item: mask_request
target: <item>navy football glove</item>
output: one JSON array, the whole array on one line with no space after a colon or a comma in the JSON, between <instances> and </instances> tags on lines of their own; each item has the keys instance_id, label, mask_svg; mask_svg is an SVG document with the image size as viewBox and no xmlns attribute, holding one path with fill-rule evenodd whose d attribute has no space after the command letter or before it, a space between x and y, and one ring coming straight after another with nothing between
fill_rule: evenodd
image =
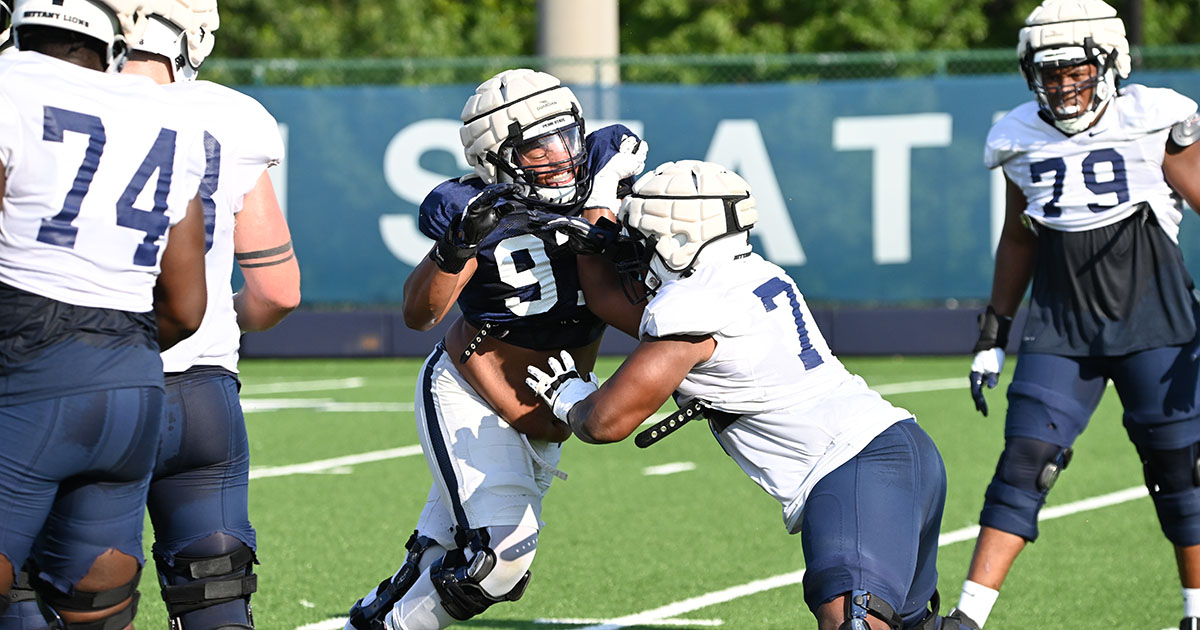
<instances>
[{"instance_id":1,"label":"navy football glove","mask_svg":"<svg viewBox=\"0 0 1200 630\"><path fill-rule=\"evenodd\" d=\"M975 354L970 373L970 383L971 393L976 409L986 417L989 409L982 389L985 383L989 389L995 387L1004 364L1005 352L1012 323L1012 318L998 315L990 304L979 319L980 327L980 336L973 351Z\"/></svg>"},{"instance_id":2,"label":"navy football glove","mask_svg":"<svg viewBox=\"0 0 1200 630\"><path fill-rule=\"evenodd\" d=\"M504 198L510 197L519 191L520 187L513 183L499 183L489 185L469 202L462 214L454 217L443 236L437 242L431 256L438 268L448 273L455 274L460 273L467 261L474 258L480 242L497 227L502 217L513 209L512 204Z\"/></svg>"}]
</instances>

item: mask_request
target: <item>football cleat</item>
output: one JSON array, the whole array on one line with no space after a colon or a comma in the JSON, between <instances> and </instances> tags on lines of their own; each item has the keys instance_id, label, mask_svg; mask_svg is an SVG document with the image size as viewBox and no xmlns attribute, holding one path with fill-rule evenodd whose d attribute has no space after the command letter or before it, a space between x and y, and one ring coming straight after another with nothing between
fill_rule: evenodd
<instances>
[{"instance_id":1,"label":"football cleat","mask_svg":"<svg viewBox=\"0 0 1200 630\"><path fill-rule=\"evenodd\" d=\"M1200 630L1200 618L1194 617L1184 617L1181 621L1179 626L1180 630Z\"/></svg>"}]
</instances>

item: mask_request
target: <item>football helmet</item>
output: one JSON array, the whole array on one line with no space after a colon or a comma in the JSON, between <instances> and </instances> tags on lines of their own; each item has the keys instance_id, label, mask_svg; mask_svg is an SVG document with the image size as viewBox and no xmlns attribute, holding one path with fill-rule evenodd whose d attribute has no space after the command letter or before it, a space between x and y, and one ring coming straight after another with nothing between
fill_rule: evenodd
<instances>
[{"instance_id":1,"label":"football helmet","mask_svg":"<svg viewBox=\"0 0 1200 630\"><path fill-rule=\"evenodd\" d=\"M529 204L562 211L577 207L591 195L591 176L585 144L586 131L580 105L572 91L549 74L528 69L514 69L501 72L478 86L462 110L460 136L467 161L486 184L516 182L523 187L517 196Z\"/></svg>"},{"instance_id":2,"label":"football helmet","mask_svg":"<svg viewBox=\"0 0 1200 630\"><path fill-rule=\"evenodd\" d=\"M214 32L220 26L216 0L147 0L148 22L142 39L131 45L132 49L160 55L170 60L173 81L187 81L194 80L201 65L212 51L214 44Z\"/></svg>"},{"instance_id":3,"label":"football helmet","mask_svg":"<svg viewBox=\"0 0 1200 630\"><path fill-rule=\"evenodd\" d=\"M124 63L129 41L139 41L146 24L144 0L16 0L12 21L13 42L17 48L21 48L20 33L22 28L28 26L43 26L75 32L96 39L105 46L104 66L107 72L119 72Z\"/></svg>"},{"instance_id":4,"label":"football helmet","mask_svg":"<svg viewBox=\"0 0 1200 630\"><path fill-rule=\"evenodd\" d=\"M1031 90L1035 93L1043 115L1068 136L1091 126L1105 106L1114 96L1121 80L1128 77L1131 65L1124 23L1113 8L1101 0L1046 0L1031 12L1019 34L1017 50L1021 69ZM1092 67L1091 77L1065 85L1062 76L1064 69L1085 65Z\"/></svg>"},{"instance_id":5,"label":"football helmet","mask_svg":"<svg viewBox=\"0 0 1200 630\"><path fill-rule=\"evenodd\" d=\"M0 55L12 46L10 34L11 12L11 6L8 0L0 0Z\"/></svg>"},{"instance_id":6,"label":"football helmet","mask_svg":"<svg viewBox=\"0 0 1200 630\"><path fill-rule=\"evenodd\" d=\"M643 280L652 293L672 278L689 276L699 263L711 260L731 260L748 254L752 249L747 234L758 218L755 199L746 180L718 164L693 160L664 163L635 183L631 194L623 199L618 218L633 238L645 240L644 264L647 271Z\"/></svg>"}]
</instances>

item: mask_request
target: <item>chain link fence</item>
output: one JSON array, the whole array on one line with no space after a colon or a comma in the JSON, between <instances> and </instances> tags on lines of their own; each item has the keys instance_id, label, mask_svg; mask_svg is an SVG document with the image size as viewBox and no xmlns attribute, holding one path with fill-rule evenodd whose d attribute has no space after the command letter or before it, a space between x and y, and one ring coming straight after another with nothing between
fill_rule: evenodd
<instances>
[{"instance_id":1,"label":"chain link fence","mask_svg":"<svg viewBox=\"0 0 1200 630\"><path fill-rule=\"evenodd\" d=\"M550 70L561 76L591 77L586 83L601 83L606 69L618 68L622 83L727 84L770 82L802 82L886 78L999 74L1019 72L1013 48L988 50L872 53L827 53L772 55L683 55L661 56L632 55L611 59L548 59L535 56L437 59L276 59L236 60L215 58L205 63L204 78L228 85L294 85L299 86L476 84L507 68L524 67ZM1135 70L1200 69L1200 45L1135 48L1132 53Z\"/></svg>"}]
</instances>

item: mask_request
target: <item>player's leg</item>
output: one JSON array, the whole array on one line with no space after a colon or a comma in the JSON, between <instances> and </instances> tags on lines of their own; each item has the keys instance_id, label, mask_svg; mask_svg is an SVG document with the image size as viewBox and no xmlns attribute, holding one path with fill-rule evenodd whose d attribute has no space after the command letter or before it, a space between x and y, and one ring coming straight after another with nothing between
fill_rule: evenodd
<instances>
[{"instance_id":1,"label":"player's leg","mask_svg":"<svg viewBox=\"0 0 1200 630\"><path fill-rule=\"evenodd\" d=\"M1142 460L1145 482L1150 491L1163 533L1173 543L1183 593L1185 624L1200 625L1200 387L1200 364L1190 359L1195 347L1189 346L1166 347L1135 353L1118 362L1113 379L1124 408L1124 425Z\"/></svg>"},{"instance_id":2,"label":"player's leg","mask_svg":"<svg viewBox=\"0 0 1200 630\"><path fill-rule=\"evenodd\" d=\"M445 352L438 347L423 366L417 386L416 422L421 443L434 479L429 501L418 525L418 535L437 541L436 554L423 553L419 563L422 572L404 591L383 619L358 621L352 616L349 626L364 630L380 628L441 628L478 614L495 602L513 600L522 593L528 568L535 552L542 498L548 486L529 471L538 469L531 452L537 448L541 462L557 462L558 449L544 444L532 445L499 418L459 374Z\"/></svg>"},{"instance_id":3,"label":"player's leg","mask_svg":"<svg viewBox=\"0 0 1200 630\"><path fill-rule=\"evenodd\" d=\"M967 617L981 628L986 623L1001 586L1024 545L1038 537L1037 517L1058 475L1068 464L1073 443L1086 426L1105 389L1104 365L1101 361L1044 354L1021 354L1007 395L1008 405L1005 427L1005 446L986 494L980 518L981 531L977 540L968 575L955 614Z\"/></svg>"},{"instance_id":4,"label":"player's leg","mask_svg":"<svg viewBox=\"0 0 1200 630\"><path fill-rule=\"evenodd\" d=\"M856 630L869 628L933 628L938 624L936 607L936 568L937 539L946 489L945 470L934 443L914 421L908 419L885 430L856 456L820 480L809 495L800 529L807 570L803 580L805 601L816 616L821 630Z\"/></svg>"},{"instance_id":5,"label":"player's leg","mask_svg":"<svg viewBox=\"0 0 1200 630\"><path fill-rule=\"evenodd\" d=\"M0 504L6 506L4 518L0 518L0 630L44 630L48 626L37 607L34 592L28 582L28 574L24 570L17 572L9 558L16 558L22 564L28 555L35 537L51 508L57 489L57 475L66 473L61 466L55 466L52 471L33 466L39 459L39 445L46 443L53 429L40 419L55 409L57 402L52 400L19 405L0 405L0 426L5 427L5 438L0 441Z\"/></svg>"},{"instance_id":6,"label":"player's leg","mask_svg":"<svg viewBox=\"0 0 1200 630\"><path fill-rule=\"evenodd\" d=\"M154 530L153 555L171 627L195 630L254 628L249 596L257 590L254 572L256 537L248 517L249 451L244 419L237 392L237 379L232 373L218 368L194 368L185 373L167 376L167 411L159 441L158 459L147 502Z\"/></svg>"},{"instance_id":7,"label":"player's leg","mask_svg":"<svg viewBox=\"0 0 1200 630\"><path fill-rule=\"evenodd\" d=\"M60 482L57 497L30 556L30 577L44 615L52 623L78 624L101 622L112 628L129 628L137 608L139 579L142 566L141 536L146 494L157 448L157 438L163 407L163 392L155 386L96 392L65 397L50 420L59 428L57 436L39 456L48 461L73 461L81 472Z\"/></svg>"}]
</instances>

